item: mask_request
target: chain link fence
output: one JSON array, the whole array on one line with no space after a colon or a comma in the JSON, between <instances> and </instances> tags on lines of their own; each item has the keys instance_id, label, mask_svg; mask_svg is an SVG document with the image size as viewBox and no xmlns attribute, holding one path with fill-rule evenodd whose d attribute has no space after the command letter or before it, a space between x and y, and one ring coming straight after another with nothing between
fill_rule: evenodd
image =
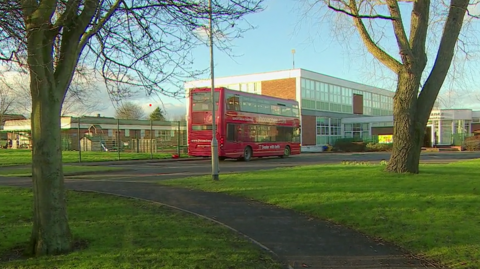
<instances>
[{"instance_id":1,"label":"chain link fence","mask_svg":"<svg viewBox=\"0 0 480 269\"><path fill-rule=\"evenodd\" d=\"M127 120L98 117L62 118L61 142L64 162L79 162L125 160L152 159L179 158L187 155L187 130L185 121ZM31 130L25 128L25 130L3 131L6 148L31 150Z\"/></svg>"},{"instance_id":2,"label":"chain link fence","mask_svg":"<svg viewBox=\"0 0 480 269\"><path fill-rule=\"evenodd\" d=\"M83 160L89 160L90 156L95 157L115 160L130 159L143 159L176 158L187 154L187 135L185 122L177 121L130 120L111 119L108 123L103 118L101 123L91 119L76 118L77 128L73 128L66 130L62 130L62 147L63 151L77 151L79 162ZM75 125L72 121L72 127Z\"/></svg>"}]
</instances>

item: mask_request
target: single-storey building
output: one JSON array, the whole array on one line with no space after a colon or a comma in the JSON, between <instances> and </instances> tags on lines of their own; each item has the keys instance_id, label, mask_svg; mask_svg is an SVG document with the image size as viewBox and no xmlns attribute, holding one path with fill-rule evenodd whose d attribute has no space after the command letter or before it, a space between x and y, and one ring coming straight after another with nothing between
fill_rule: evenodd
<instances>
[{"instance_id":1,"label":"single-storey building","mask_svg":"<svg viewBox=\"0 0 480 269\"><path fill-rule=\"evenodd\" d=\"M443 109L435 108L431 113L428 123L424 143L425 147L460 145L464 138L475 132L480 131L480 111L475 111L471 109ZM391 139L393 132L393 116L386 116L382 117L348 118L342 119L342 133L347 137L359 137L355 130L362 126L370 131L367 135L380 136L392 143Z\"/></svg>"},{"instance_id":2,"label":"single-storey building","mask_svg":"<svg viewBox=\"0 0 480 269\"><path fill-rule=\"evenodd\" d=\"M144 152L149 152L151 147L156 151L157 146L163 148L167 147L186 146L186 127L184 123L178 122L170 122L143 120L122 120L109 117L102 117L99 115L96 117L62 117L61 122L62 146L63 150L94 150L109 151L121 149L125 151ZM13 141L12 148L31 148L31 123L29 119L11 120L5 122L3 133L5 133L8 139Z\"/></svg>"}]
</instances>

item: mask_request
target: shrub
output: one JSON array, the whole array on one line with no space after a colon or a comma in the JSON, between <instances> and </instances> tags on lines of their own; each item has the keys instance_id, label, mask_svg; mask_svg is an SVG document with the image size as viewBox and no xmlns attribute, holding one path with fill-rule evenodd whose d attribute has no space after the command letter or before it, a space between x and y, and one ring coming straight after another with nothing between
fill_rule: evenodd
<instances>
[{"instance_id":1,"label":"shrub","mask_svg":"<svg viewBox=\"0 0 480 269\"><path fill-rule=\"evenodd\" d=\"M480 150L480 137L469 137L465 139L463 147L468 151L475 151Z\"/></svg>"},{"instance_id":2,"label":"shrub","mask_svg":"<svg viewBox=\"0 0 480 269\"><path fill-rule=\"evenodd\" d=\"M334 148L336 151L351 152L364 152L365 150L366 143L365 143L361 141L356 141L352 139L338 139L335 143Z\"/></svg>"},{"instance_id":3,"label":"shrub","mask_svg":"<svg viewBox=\"0 0 480 269\"><path fill-rule=\"evenodd\" d=\"M369 143L364 147L366 147L366 151L372 152L376 152L391 151L393 144L389 143L390 144L378 143Z\"/></svg>"}]
</instances>

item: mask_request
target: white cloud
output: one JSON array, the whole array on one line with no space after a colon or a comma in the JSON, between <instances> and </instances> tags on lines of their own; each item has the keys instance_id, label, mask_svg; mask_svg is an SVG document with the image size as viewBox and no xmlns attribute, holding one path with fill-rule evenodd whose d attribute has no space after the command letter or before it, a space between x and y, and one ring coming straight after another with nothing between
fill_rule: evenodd
<instances>
[{"instance_id":1,"label":"white cloud","mask_svg":"<svg viewBox=\"0 0 480 269\"><path fill-rule=\"evenodd\" d=\"M142 93L137 93L128 98L121 100L124 102L131 102L140 106L144 111L147 117L159 106L165 113L165 117L168 119L186 114L186 108L184 100L178 100L171 98L163 97L147 97ZM89 114L92 116L99 114L106 117L115 117L115 107L108 95L106 88L101 91L100 97L104 102L105 109L96 111L91 111L93 112Z\"/></svg>"},{"instance_id":2,"label":"white cloud","mask_svg":"<svg viewBox=\"0 0 480 269\"><path fill-rule=\"evenodd\" d=\"M471 4L468 6L468 10L471 15L478 16L480 15L480 1L476 1L475 3Z\"/></svg>"},{"instance_id":3,"label":"white cloud","mask_svg":"<svg viewBox=\"0 0 480 269\"><path fill-rule=\"evenodd\" d=\"M130 97L126 97L121 101L130 101L139 105L143 108L147 116L157 107L159 107L165 111L165 115L167 119L186 114L185 99L179 100L162 96L146 96L145 91L133 92ZM99 114L102 116L111 117L115 117L115 105L110 98L107 90L103 82L97 79L92 76L93 81L93 87L97 89L91 93L95 95L94 100L97 100L99 104L98 108L85 115L95 116ZM2 72L4 81L13 87L19 83L28 83L29 78L27 74L12 71ZM18 111L18 113L29 114L30 109L26 109L26 111ZM6 67L0 65L0 70L6 70ZM72 116L78 116L80 115L72 114ZM28 85L24 85L24 86L28 87Z\"/></svg>"}]
</instances>

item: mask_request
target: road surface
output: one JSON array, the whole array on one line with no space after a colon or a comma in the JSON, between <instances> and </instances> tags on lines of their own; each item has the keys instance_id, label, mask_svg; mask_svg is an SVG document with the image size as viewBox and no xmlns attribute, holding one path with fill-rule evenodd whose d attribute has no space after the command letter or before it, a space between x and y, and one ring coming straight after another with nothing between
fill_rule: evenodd
<instances>
[{"instance_id":1,"label":"road surface","mask_svg":"<svg viewBox=\"0 0 480 269\"><path fill-rule=\"evenodd\" d=\"M204 175L211 174L211 162L208 158L203 160L168 162L160 162L150 163L140 162L120 165L116 164L111 165L126 169L125 171L102 173L95 175L91 175L68 176L67 179L89 179L102 180L141 181L146 182L164 179L170 179ZM261 170L296 166L320 164L339 164L345 161L351 161L378 162L389 159L391 153L385 153L324 153L295 155L288 158L282 159L277 157L253 159L248 162L232 160L227 160L220 163L220 174ZM480 158L480 152L424 152L421 157L421 163L445 163L468 159Z\"/></svg>"}]
</instances>

